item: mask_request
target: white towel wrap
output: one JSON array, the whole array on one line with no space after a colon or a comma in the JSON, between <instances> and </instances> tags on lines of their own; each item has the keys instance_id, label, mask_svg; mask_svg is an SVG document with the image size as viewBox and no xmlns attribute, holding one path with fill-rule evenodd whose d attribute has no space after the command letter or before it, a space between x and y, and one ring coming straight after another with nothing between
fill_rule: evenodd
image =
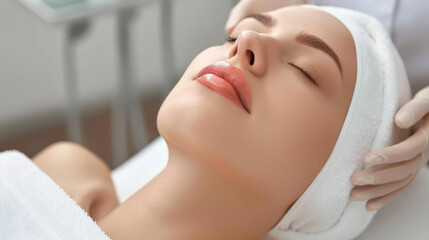
<instances>
[{"instance_id":1,"label":"white towel wrap","mask_svg":"<svg viewBox=\"0 0 429 240\"><path fill-rule=\"evenodd\" d=\"M342 240L353 239L367 227L376 213L365 211L365 202L350 201L349 195L353 187L350 181L352 174L367 167L363 161L366 154L375 149L383 148L396 142L404 136L404 132L395 127L393 121L395 112L411 97L409 84L403 63L392 42L382 25L372 17L355 11L332 7L305 6L328 12L344 24L351 33L355 42L357 58L357 78L353 97L343 126L333 151L319 174L281 220L264 238L268 239L291 240Z\"/></svg>"},{"instance_id":2,"label":"white towel wrap","mask_svg":"<svg viewBox=\"0 0 429 240\"><path fill-rule=\"evenodd\" d=\"M104 240L110 239L76 202L68 195L47 175L41 170L25 155L17 151L8 151L0 153L0 239L14 239L18 240L25 239L32 239L55 240L61 239Z\"/></svg>"}]
</instances>

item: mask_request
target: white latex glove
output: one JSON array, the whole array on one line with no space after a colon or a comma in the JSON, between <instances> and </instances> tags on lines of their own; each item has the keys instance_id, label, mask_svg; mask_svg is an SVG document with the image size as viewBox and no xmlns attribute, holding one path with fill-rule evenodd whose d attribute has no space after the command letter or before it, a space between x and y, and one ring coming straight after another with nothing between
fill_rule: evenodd
<instances>
[{"instance_id":1,"label":"white latex glove","mask_svg":"<svg viewBox=\"0 0 429 240\"><path fill-rule=\"evenodd\" d=\"M403 106L397 113L395 117L395 122L398 127L403 128L409 128L414 125L418 130L406 140L395 145L374 151L366 155L365 162L378 165L373 168L357 172L351 177L351 182L357 186L351 193L352 200L364 201L369 200L366 205L367 210L375 210L385 206L400 196L411 183L418 172L427 164L429 157L429 86L416 93L414 98Z\"/></svg>"}]
</instances>

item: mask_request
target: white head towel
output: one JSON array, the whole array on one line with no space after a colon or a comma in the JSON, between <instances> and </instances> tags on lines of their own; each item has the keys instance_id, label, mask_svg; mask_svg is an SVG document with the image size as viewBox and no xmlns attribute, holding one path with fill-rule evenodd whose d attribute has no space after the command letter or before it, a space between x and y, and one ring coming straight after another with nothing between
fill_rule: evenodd
<instances>
[{"instance_id":1,"label":"white head towel","mask_svg":"<svg viewBox=\"0 0 429 240\"><path fill-rule=\"evenodd\" d=\"M398 136L404 137L404 133L394 126L394 116L396 112L410 97L410 89L403 63L383 26L375 19L367 15L354 11L332 7L323 7L307 6L328 12L344 24L351 33L355 42L357 59L357 78L353 97L343 126L333 151L319 174L276 226L266 235L264 239L295 240L342 240L353 239L367 227L375 213L365 211L365 202L351 201L349 196L353 187L350 181L352 174L367 167L363 160L366 154L372 150L385 147L398 141Z\"/></svg>"}]
</instances>

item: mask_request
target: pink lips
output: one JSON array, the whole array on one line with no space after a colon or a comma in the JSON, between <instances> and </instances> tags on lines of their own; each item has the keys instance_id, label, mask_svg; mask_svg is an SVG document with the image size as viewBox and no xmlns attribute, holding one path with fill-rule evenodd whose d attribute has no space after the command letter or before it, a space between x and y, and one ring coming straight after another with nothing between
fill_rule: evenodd
<instances>
[{"instance_id":1,"label":"pink lips","mask_svg":"<svg viewBox=\"0 0 429 240\"><path fill-rule=\"evenodd\" d=\"M212 90L227 98L237 105L245 109L249 114L251 107L251 93L250 88L246 79L243 73L240 69L225 62L217 62L219 63L212 64L205 67L199 72L196 78L197 81Z\"/></svg>"}]
</instances>

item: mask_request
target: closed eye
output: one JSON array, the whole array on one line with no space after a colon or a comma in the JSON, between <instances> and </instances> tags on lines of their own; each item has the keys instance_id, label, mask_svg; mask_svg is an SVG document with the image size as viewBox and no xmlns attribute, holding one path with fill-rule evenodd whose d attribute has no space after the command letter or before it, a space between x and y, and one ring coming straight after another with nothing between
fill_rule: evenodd
<instances>
[{"instance_id":1,"label":"closed eye","mask_svg":"<svg viewBox=\"0 0 429 240\"><path fill-rule=\"evenodd\" d=\"M232 43L236 41L237 39L238 38L234 38L230 36L227 36L226 41L228 42L232 42Z\"/></svg>"},{"instance_id":2,"label":"closed eye","mask_svg":"<svg viewBox=\"0 0 429 240\"><path fill-rule=\"evenodd\" d=\"M311 81L317 86L319 86L318 85L314 78L309 72L310 71L305 70L304 68L297 65L292 62L288 62L288 64L289 64L301 72L305 77ZM226 41L229 42L234 43L237 39L230 36L227 36Z\"/></svg>"},{"instance_id":3,"label":"closed eye","mask_svg":"<svg viewBox=\"0 0 429 240\"><path fill-rule=\"evenodd\" d=\"M297 69L307 78L311 81L317 86L318 86L317 82L314 79L311 74L302 67L299 66L291 62L288 62L290 65Z\"/></svg>"}]
</instances>

